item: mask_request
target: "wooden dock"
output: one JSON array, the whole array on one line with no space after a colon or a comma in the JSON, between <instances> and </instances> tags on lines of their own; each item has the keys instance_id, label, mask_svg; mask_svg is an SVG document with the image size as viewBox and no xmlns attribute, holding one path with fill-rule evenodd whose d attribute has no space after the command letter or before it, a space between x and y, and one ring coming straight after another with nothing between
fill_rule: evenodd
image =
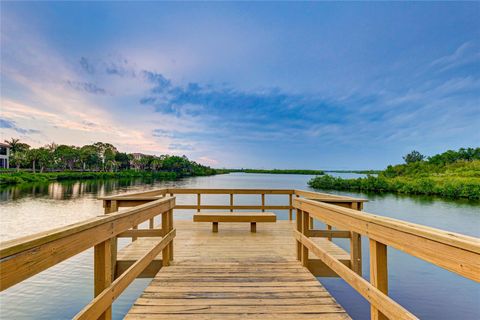
<instances>
[{"instance_id":1,"label":"wooden dock","mask_svg":"<svg viewBox=\"0 0 480 320\"><path fill-rule=\"evenodd\" d=\"M161 269L127 315L126 319L305 319L349 319L348 315L308 269L302 266L296 257L296 242L294 236L294 223L290 221L278 221L274 223L259 223L257 233L251 233L247 223L225 223L217 234L212 232L210 223L195 223L189 220L174 221L177 232L174 245L175 257L170 266ZM126 259L133 260L144 253L154 240L147 238L137 240L119 253L118 260ZM350 255L329 241L322 241L331 253L342 259L348 259Z\"/></svg>"},{"instance_id":2,"label":"wooden dock","mask_svg":"<svg viewBox=\"0 0 480 320\"><path fill-rule=\"evenodd\" d=\"M349 319L349 316L315 277L340 277L370 303L372 320L397 319L419 319L388 295L388 268L387 249L391 247L474 281L480 282L480 239L372 214L361 212L365 200L300 190L284 189L205 189L164 188L150 191L111 196L102 198L105 214L79 223L5 242L0 244L0 290L3 291L87 249L94 248L94 298L73 319L112 319L111 305L137 277L154 278L126 315L128 319L337 319ZM223 212L220 229L215 216L211 223L175 219L174 209L200 211L204 217L206 210L217 210L206 215L218 216L218 210L231 211L232 219L228 218L228 212ZM256 210L258 216L267 216L266 210L288 212L289 220L255 224L257 217L237 217L246 210ZM367 281L362 272L361 236L368 239L370 275ZM349 242L349 250L345 251L333 243L333 238L342 238ZM228 203L208 202L210 195L224 195ZM131 243L120 249L118 245L118 238L131 238ZM283 204L269 202L271 196L285 198ZM236 195L241 195L242 203L236 203ZM245 197L255 198L249 203L245 203Z\"/></svg>"}]
</instances>

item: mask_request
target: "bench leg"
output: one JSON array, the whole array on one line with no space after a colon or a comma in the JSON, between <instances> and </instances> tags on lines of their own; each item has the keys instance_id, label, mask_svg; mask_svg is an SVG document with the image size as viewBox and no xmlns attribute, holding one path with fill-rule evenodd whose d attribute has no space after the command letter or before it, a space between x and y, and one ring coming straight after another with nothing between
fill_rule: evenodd
<instances>
[{"instance_id":1,"label":"bench leg","mask_svg":"<svg viewBox=\"0 0 480 320\"><path fill-rule=\"evenodd\" d=\"M251 222L251 231L252 233L256 233L256 222Z\"/></svg>"},{"instance_id":2,"label":"bench leg","mask_svg":"<svg viewBox=\"0 0 480 320\"><path fill-rule=\"evenodd\" d=\"M213 222L212 225L212 232L217 233L218 231L218 222Z\"/></svg>"}]
</instances>

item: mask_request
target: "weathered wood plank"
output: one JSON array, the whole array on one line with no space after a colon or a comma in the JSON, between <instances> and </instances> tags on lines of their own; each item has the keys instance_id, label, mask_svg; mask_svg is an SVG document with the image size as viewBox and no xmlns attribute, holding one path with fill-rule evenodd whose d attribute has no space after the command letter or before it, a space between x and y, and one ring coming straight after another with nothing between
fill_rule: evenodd
<instances>
[{"instance_id":1,"label":"weathered wood plank","mask_svg":"<svg viewBox=\"0 0 480 320\"><path fill-rule=\"evenodd\" d=\"M327 265L335 272L339 275L359 293L380 311L391 319L419 319L411 313L389 297L385 295L379 290L346 266L340 262L322 248L318 246L311 240L299 232L295 233L296 238L300 240L304 246L306 246Z\"/></svg>"},{"instance_id":2,"label":"weathered wood plank","mask_svg":"<svg viewBox=\"0 0 480 320\"><path fill-rule=\"evenodd\" d=\"M200 208L200 210L209 210L207 209L214 210L212 209L219 210L224 210L228 209L237 210L253 210L257 209L259 210L263 209L270 210L286 210L290 208L290 206L286 205L266 205L263 207L260 205L232 205L234 206L226 205L199 205L201 206L193 205L177 205L176 204L175 209L196 209Z\"/></svg>"},{"instance_id":3,"label":"weathered wood plank","mask_svg":"<svg viewBox=\"0 0 480 320\"><path fill-rule=\"evenodd\" d=\"M370 240L369 244L370 252L370 281L373 286L388 296L388 278L387 255L387 246L374 240ZM371 320L387 320L388 318L373 305L371 307Z\"/></svg>"},{"instance_id":4,"label":"weathered wood plank","mask_svg":"<svg viewBox=\"0 0 480 320\"><path fill-rule=\"evenodd\" d=\"M390 246L468 278L480 282L480 239L423 226L394 219L379 216L359 211L304 199L295 199L294 206L306 211L323 222L367 236L372 239Z\"/></svg>"},{"instance_id":5,"label":"weathered wood plank","mask_svg":"<svg viewBox=\"0 0 480 320\"><path fill-rule=\"evenodd\" d=\"M78 320L85 319L98 319L104 312L110 308L112 303L128 286L148 265L169 243L177 234L174 228L145 254L131 266L107 288L105 289L99 294L84 308L73 318Z\"/></svg>"},{"instance_id":6,"label":"weathered wood plank","mask_svg":"<svg viewBox=\"0 0 480 320\"><path fill-rule=\"evenodd\" d=\"M194 214L193 219L194 222L276 222L276 217L275 213L271 212L225 212L202 212Z\"/></svg>"},{"instance_id":7,"label":"weathered wood plank","mask_svg":"<svg viewBox=\"0 0 480 320\"><path fill-rule=\"evenodd\" d=\"M273 313L277 319L309 319L304 316L311 316L316 319L350 319L346 313L330 295L314 276L295 259L295 239L293 235L293 221L278 221L273 224L266 224L259 234L245 233L244 223L225 223L225 232L220 234L212 233L208 225L180 220L176 221L177 233L175 248L176 258L170 266L161 269L125 317L129 319L164 317L170 319L241 319L259 316L268 319ZM135 241L142 245L132 244L125 249L132 253L139 254L150 240L148 237ZM327 248L338 257L346 258L345 263L350 263L349 255L330 241ZM317 238L321 244L328 241ZM119 254L124 257L126 251Z\"/></svg>"},{"instance_id":8,"label":"weathered wood plank","mask_svg":"<svg viewBox=\"0 0 480 320\"><path fill-rule=\"evenodd\" d=\"M2 271L0 275L0 289L3 290L36 274L58 263L100 243L152 217L173 207L175 202L174 198L163 199L122 212L104 215L82 224L75 224L58 229L53 233L42 237L35 235L25 241L17 240L4 247L3 252L10 255L0 261L0 267Z\"/></svg>"}]
</instances>

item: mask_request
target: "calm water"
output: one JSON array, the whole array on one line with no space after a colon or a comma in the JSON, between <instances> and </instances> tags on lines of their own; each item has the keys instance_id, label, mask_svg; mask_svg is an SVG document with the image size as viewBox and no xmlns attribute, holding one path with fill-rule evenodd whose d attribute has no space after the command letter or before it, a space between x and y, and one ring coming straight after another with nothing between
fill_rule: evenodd
<instances>
[{"instance_id":1,"label":"calm water","mask_svg":"<svg viewBox=\"0 0 480 320\"><path fill-rule=\"evenodd\" d=\"M0 189L0 240L6 240L68 224L103 214L101 202L95 199L99 196L137 190L145 190L165 186L211 188L293 188L308 189L307 182L312 176L300 175L281 175L236 173L209 177L191 178L173 182L157 182L137 180L119 180L54 183L43 185L30 185L20 188ZM390 296L422 319L480 319L480 285L395 250L388 248ZM92 250L88 250L5 291L0 294L0 318L5 319L70 319L93 298L92 259ZM365 211L470 235L480 237L480 202L454 201L430 197L410 197L404 196L364 194L345 192L331 192L338 194L351 195L370 199L365 206ZM369 319L369 306L362 297L341 280L321 278L322 282L354 319ZM149 279L137 279L114 304L114 317L120 320L148 283ZM368 242L363 238L363 273L368 276ZM237 203L260 203L260 199L238 196ZM194 198L178 197L177 203L195 203ZM283 199L267 196L267 203L280 203ZM192 216L189 212L176 212L176 218ZM218 196L207 200L212 202L229 201ZM279 210L278 215L280 219L287 219L287 213ZM337 241L339 245L349 248L347 242Z\"/></svg>"}]
</instances>

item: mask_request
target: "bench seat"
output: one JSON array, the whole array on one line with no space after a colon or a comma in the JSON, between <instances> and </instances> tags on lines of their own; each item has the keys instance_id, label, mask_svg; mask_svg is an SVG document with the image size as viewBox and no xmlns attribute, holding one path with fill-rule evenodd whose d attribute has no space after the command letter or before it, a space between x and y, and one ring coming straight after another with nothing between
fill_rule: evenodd
<instances>
[{"instance_id":1,"label":"bench seat","mask_svg":"<svg viewBox=\"0 0 480 320\"><path fill-rule=\"evenodd\" d=\"M276 217L275 213L271 212L203 212L194 214L193 219L194 222L212 222L212 232L218 232L218 222L249 222L251 225L251 232L256 232L256 222L276 222Z\"/></svg>"}]
</instances>

